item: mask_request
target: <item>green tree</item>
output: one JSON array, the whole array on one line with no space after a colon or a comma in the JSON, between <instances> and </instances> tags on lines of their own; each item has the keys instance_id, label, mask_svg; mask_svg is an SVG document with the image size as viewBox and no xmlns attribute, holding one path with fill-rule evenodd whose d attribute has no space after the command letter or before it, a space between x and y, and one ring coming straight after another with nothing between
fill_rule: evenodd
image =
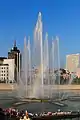
<instances>
[{"instance_id":1,"label":"green tree","mask_svg":"<svg viewBox=\"0 0 80 120\"><path fill-rule=\"evenodd\" d=\"M74 78L72 84L80 84L80 78L76 77L75 80Z\"/></svg>"}]
</instances>

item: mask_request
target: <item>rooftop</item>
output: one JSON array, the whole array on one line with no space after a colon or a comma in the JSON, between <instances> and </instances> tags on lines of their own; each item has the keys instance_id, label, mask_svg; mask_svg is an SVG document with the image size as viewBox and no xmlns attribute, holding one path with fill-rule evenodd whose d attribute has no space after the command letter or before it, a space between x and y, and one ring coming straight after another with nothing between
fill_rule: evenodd
<instances>
[{"instance_id":1,"label":"rooftop","mask_svg":"<svg viewBox=\"0 0 80 120\"><path fill-rule=\"evenodd\" d=\"M0 60L7 59L7 57L0 57Z\"/></svg>"}]
</instances>

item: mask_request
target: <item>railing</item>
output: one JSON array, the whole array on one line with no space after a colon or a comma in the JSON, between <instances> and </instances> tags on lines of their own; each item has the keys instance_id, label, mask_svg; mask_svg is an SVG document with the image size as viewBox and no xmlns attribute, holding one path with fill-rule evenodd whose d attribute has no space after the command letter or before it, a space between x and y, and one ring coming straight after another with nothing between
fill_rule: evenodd
<instances>
[{"instance_id":1,"label":"railing","mask_svg":"<svg viewBox=\"0 0 80 120\"><path fill-rule=\"evenodd\" d=\"M59 120L57 119L62 120L64 120L62 119L67 120L74 120L74 118L77 118L77 120L80 120L80 113L73 113L69 115L57 115L51 116L47 116L35 117L31 119L34 120Z\"/></svg>"}]
</instances>

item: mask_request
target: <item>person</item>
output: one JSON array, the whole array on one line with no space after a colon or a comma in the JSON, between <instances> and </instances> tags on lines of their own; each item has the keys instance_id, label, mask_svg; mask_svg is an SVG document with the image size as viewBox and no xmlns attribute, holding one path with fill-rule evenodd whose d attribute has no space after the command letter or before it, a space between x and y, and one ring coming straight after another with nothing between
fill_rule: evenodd
<instances>
[{"instance_id":1,"label":"person","mask_svg":"<svg viewBox=\"0 0 80 120\"><path fill-rule=\"evenodd\" d=\"M6 120L7 118L7 117L4 112L0 110L0 120Z\"/></svg>"},{"instance_id":2,"label":"person","mask_svg":"<svg viewBox=\"0 0 80 120\"><path fill-rule=\"evenodd\" d=\"M31 120L29 117L28 112L26 110L25 115L23 120Z\"/></svg>"},{"instance_id":3,"label":"person","mask_svg":"<svg viewBox=\"0 0 80 120\"><path fill-rule=\"evenodd\" d=\"M20 120L24 120L24 116L23 115L20 119Z\"/></svg>"}]
</instances>

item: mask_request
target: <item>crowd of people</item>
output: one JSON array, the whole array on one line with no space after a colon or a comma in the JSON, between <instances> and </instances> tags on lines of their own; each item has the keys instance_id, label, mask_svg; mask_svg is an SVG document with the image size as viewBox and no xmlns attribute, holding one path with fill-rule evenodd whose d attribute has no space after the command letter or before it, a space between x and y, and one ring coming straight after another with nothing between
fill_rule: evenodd
<instances>
[{"instance_id":1,"label":"crowd of people","mask_svg":"<svg viewBox=\"0 0 80 120\"><path fill-rule=\"evenodd\" d=\"M16 109L11 108L5 109L0 108L0 120L31 120L36 117L46 116L50 116L61 115L69 115L72 113L70 112L63 112L59 111L55 112L45 112L37 114L29 113L26 109L26 111L21 110L23 111L18 111L20 110Z\"/></svg>"},{"instance_id":2,"label":"crowd of people","mask_svg":"<svg viewBox=\"0 0 80 120\"><path fill-rule=\"evenodd\" d=\"M29 119L33 116L26 111L22 111L24 110L20 111L16 109L11 108L5 109L0 108L0 120L31 120Z\"/></svg>"}]
</instances>

